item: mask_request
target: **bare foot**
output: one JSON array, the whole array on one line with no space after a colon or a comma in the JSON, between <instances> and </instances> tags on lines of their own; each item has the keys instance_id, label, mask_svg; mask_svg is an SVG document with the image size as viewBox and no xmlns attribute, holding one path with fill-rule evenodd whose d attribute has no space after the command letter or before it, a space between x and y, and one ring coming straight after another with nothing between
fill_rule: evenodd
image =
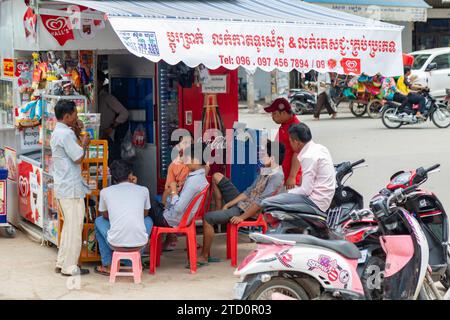
<instances>
[{"instance_id":1,"label":"bare foot","mask_svg":"<svg viewBox=\"0 0 450 320\"><path fill-rule=\"evenodd\" d=\"M313 120L318 121L319 121L319 118L313 117Z\"/></svg>"},{"instance_id":2,"label":"bare foot","mask_svg":"<svg viewBox=\"0 0 450 320\"><path fill-rule=\"evenodd\" d=\"M333 113L335 114L332 114L331 118L334 119L336 119L337 115L337 113Z\"/></svg>"}]
</instances>

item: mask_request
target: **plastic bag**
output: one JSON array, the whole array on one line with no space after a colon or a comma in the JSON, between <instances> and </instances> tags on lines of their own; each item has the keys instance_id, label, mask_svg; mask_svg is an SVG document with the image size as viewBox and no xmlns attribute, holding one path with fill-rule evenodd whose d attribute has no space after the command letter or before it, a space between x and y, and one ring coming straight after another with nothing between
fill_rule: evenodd
<instances>
[{"instance_id":1,"label":"plastic bag","mask_svg":"<svg viewBox=\"0 0 450 320\"><path fill-rule=\"evenodd\" d=\"M121 145L121 158L124 160L128 161L134 159L136 156L136 149L134 145L133 146L131 130L128 130L127 134L125 136Z\"/></svg>"},{"instance_id":2,"label":"plastic bag","mask_svg":"<svg viewBox=\"0 0 450 320\"><path fill-rule=\"evenodd\" d=\"M139 124L134 132L132 141L134 146L139 148L143 148L145 147L146 139L146 135L144 126L141 124Z\"/></svg>"}]
</instances>

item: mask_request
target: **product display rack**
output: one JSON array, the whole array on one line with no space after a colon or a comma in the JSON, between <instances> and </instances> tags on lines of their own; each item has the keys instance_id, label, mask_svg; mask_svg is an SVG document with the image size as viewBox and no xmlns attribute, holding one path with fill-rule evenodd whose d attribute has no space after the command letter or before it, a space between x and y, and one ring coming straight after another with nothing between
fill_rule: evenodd
<instances>
[{"instance_id":1,"label":"product display rack","mask_svg":"<svg viewBox=\"0 0 450 320\"><path fill-rule=\"evenodd\" d=\"M50 141L51 135L55 127L57 121L54 112L54 107L59 100L68 100L76 102L78 112L86 112L87 108L87 100L85 96L66 96L44 95L42 97L44 110L42 118L41 136L42 148L43 189L44 193L43 224L43 235L44 239L56 245L59 243L58 239L60 230L58 220L58 204L55 198L54 193L52 170L52 157L50 145Z\"/></svg>"},{"instance_id":2,"label":"product display rack","mask_svg":"<svg viewBox=\"0 0 450 320\"><path fill-rule=\"evenodd\" d=\"M159 135L159 177L163 179L167 178L167 170L172 160L171 157L171 153L173 145L171 142L171 136L173 131L179 128L178 94L178 86L176 73L173 69L173 67L161 61L158 65L159 97L158 123Z\"/></svg>"}]
</instances>

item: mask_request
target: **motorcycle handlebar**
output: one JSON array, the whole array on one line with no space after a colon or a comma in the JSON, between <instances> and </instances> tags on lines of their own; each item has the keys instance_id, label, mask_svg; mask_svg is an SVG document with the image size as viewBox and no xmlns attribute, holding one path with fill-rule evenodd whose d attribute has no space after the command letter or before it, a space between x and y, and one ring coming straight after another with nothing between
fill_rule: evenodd
<instances>
[{"instance_id":1,"label":"motorcycle handlebar","mask_svg":"<svg viewBox=\"0 0 450 320\"><path fill-rule=\"evenodd\" d=\"M362 160L359 160L353 163L351 163L351 167L354 167L360 164L365 162L365 159L360 159Z\"/></svg>"},{"instance_id":2,"label":"motorcycle handlebar","mask_svg":"<svg viewBox=\"0 0 450 320\"><path fill-rule=\"evenodd\" d=\"M440 164L436 164L432 166L427 169L424 170L427 172L427 173L436 169L440 167Z\"/></svg>"}]
</instances>

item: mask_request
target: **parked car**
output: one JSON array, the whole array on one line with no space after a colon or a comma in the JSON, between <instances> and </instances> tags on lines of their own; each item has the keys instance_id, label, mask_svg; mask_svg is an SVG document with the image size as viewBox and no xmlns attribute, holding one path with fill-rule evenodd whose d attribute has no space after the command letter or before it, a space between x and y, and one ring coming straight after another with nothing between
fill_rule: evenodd
<instances>
[{"instance_id":1,"label":"parked car","mask_svg":"<svg viewBox=\"0 0 450 320\"><path fill-rule=\"evenodd\" d=\"M411 54L414 58L414 62L412 68L412 75L417 75L417 83L430 88L430 94L437 99L440 100L444 98L446 94L446 90L449 86L450 80L450 47L446 47L442 48L438 48L413 52Z\"/></svg>"}]
</instances>

